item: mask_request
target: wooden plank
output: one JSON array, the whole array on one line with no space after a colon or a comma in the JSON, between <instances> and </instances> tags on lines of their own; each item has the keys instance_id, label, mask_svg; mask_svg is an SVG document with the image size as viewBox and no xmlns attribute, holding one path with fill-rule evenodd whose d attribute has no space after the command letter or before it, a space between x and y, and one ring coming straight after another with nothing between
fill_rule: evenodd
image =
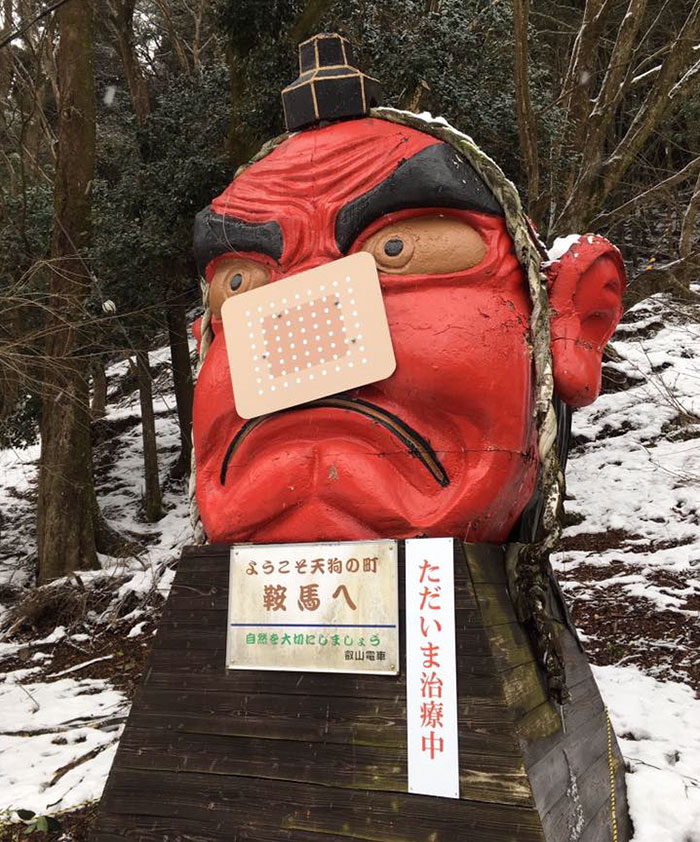
<instances>
[{"instance_id":1,"label":"wooden plank","mask_svg":"<svg viewBox=\"0 0 700 842\"><path fill-rule=\"evenodd\" d=\"M216 620L212 620L210 625L197 626L193 623L176 621L172 622L162 621L152 647L154 651L173 649L183 653L194 649L207 654L225 652L226 636L225 613ZM477 626L468 625L463 612L456 611L457 635L456 645L458 661L458 669L461 657L488 657L489 647L486 643L483 630ZM502 663L505 668L509 668L514 660L518 663L526 656L525 644L514 642L509 654L509 660L503 659ZM405 661L405 624L400 622L399 634L400 642L401 662ZM512 630L502 630L500 634L507 634L509 639L513 638ZM225 655L221 660L222 667L225 663Z\"/></svg>"},{"instance_id":2,"label":"wooden plank","mask_svg":"<svg viewBox=\"0 0 700 842\"><path fill-rule=\"evenodd\" d=\"M607 753L605 725L599 714L582 724L575 731L564 734L558 745L541 760L528 768L538 809L543 816L552 809L559 800L565 797L570 787L570 770L575 764L575 770L585 770Z\"/></svg>"},{"instance_id":3,"label":"wooden plank","mask_svg":"<svg viewBox=\"0 0 700 842\"><path fill-rule=\"evenodd\" d=\"M584 725L602 717L604 710L604 706L598 688L591 674L587 679L571 688L571 702L560 708L548 702L536 708L528 714L518 723L517 728L521 741L525 763L531 774L538 762L545 760L551 752L561 745L563 736L573 734ZM552 730L544 733L538 726L542 724L544 714L551 716Z\"/></svg>"},{"instance_id":4,"label":"wooden plank","mask_svg":"<svg viewBox=\"0 0 700 842\"><path fill-rule=\"evenodd\" d=\"M191 545L187 545L183 548L179 564L186 565L192 558L205 558L225 555L227 556L230 550L230 545L222 543L209 543L211 544Z\"/></svg>"},{"instance_id":5,"label":"wooden plank","mask_svg":"<svg viewBox=\"0 0 700 842\"><path fill-rule=\"evenodd\" d=\"M293 739L325 743L337 743L345 745L369 745L395 747L406 746L405 723L396 723L396 727L389 728L380 725L348 726L342 727L337 725L325 727L311 723L292 731L287 722L250 720L243 717L210 716L194 714L174 714L159 712L145 712L140 709L133 709L128 722L129 727L161 728L180 733L202 734L279 739ZM521 756L508 726L491 726L466 722L460 724L458 731L461 749L491 755Z\"/></svg>"},{"instance_id":6,"label":"wooden plank","mask_svg":"<svg viewBox=\"0 0 700 842\"><path fill-rule=\"evenodd\" d=\"M585 653L581 649L573 636L563 624L560 628L559 641L564 655L567 686L571 688L592 675L591 668Z\"/></svg>"},{"instance_id":7,"label":"wooden plank","mask_svg":"<svg viewBox=\"0 0 700 842\"><path fill-rule=\"evenodd\" d=\"M149 666L146 671L149 676L155 671L160 671L184 675L190 674L214 676L218 675L225 676L225 648L222 641L220 645L209 650L182 650L154 645L149 660ZM464 676L467 680L470 676L485 677L493 676L496 672L493 659L487 654L461 654L473 651L471 645L467 646L464 640L458 638L458 676ZM298 677L300 673L288 673ZM384 680L390 680L390 677L384 676Z\"/></svg>"},{"instance_id":8,"label":"wooden plank","mask_svg":"<svg viewBox=\"0 0 700 842\"><path fill-rule=\"evenodd\" d=\"M581 769L579 758L571 759L569 785L563 795L556 803L542 818L542 825L548 838L555 840L570 838L571 828L578 825L582 830L594 821L599 811L609 811L610 776L607 756L605 752L585 769Z\"/></svg>"},{"instance_id":9,"label":"wooden plank","mask_svg":"<svg viewBox=\"0 0 700 842\"><path fill-rule=\"evenodd\" d=\"M534 659L534 655L531 643L522 626L516 622L500 624L487 627L484 632L489 642L494 661L494 669L498 672L503 672L525 664L532 663Z\"/></svg>"},{"instance_id":10,"label":"wooden plank","mask_svg":"<svg viewBox=\"0 0 700 842\"><path fill-rule=\"evenodd\" d=\"M474 590L484 626L512 624L517 622L514 608L505 584L475 583Z\"/></svg>"},{"instance_id":11,"label":"wooden plank","mask_svg":"<svg viewBox=\"0 0 700 842\"><path fill-rule=\"evenodd\" d=\"M163 842L167 839L171 842L348 842L347 835L338 836L325 833L321 839L317 833L266 827L233 826L231 817L220 817L218 821L207 824L201 821L188 821L182 818L119 815L102 814L98 820L97 827L90 837L90 842Z\"/></svg>"},{"instance_id":12,"label":"wooden plank","mask_svg":"<svg viewBox=\"0 0 700 842\"><path fill-rule=\"evenodd\" d=\"M331 778L335 787L344 788L407 792L407 759L405 746L392 748L357 745L350 746L309 742L277 741L272 745L269 740L174 733L158 729L130 728L120 742L117 764L122 768L147 769L159 771L190 772L219 775L237 775L302 782L323 785ZM521 762L516 756L484 755L461 750L460 789L462 798L506 804L532 805L533 801L527 777Z\"/></svg>"},{"instance_id":13,"label":"wooden plank","mask_svg":"<svg viewBox=\"0 0 700 842\"><path fill-rule=\"evenodd\" d=\"M547 702L548 697L541 671L535 662L531 662L519 665L501 674L504 698L515 719L519 719L536 707Z\"/></svg>"},{"instance_id":14,"label":"wooden plank","mask_svg":"<svg viewBox=\"0 0 700 842\"><path fill-rule=\"evenodd\" d=\"M446 842L544 842L536 812L530 808L465 801L450 801L448 811L444 799L425 796L421 797L392 793L343 790L333 786L319 786L281 781L262 781L246 777L167 773L160 773L156 779L149 772L128 769L114 772L105 799L105 810L114 814L182 817L190 821L203 820L211 824L225 817L230 821L232 831L244 827L259 830L281 828L318 834L319 842L335 835L375 842L406 842L408 827L412 838Z\"/></svg>"},{"instance_id":15,"label":"wooden plank","mask_svg":"<svg viewBox=\"0 0 700 842\"><path fill-rule=\"evenodd\" d=\"M197 606L193 607L188 604L187 600L180 600L163 610L159 627L180 627L194 630L203 629L209 630L218 629L225 634L228 615L227 605L219 602L212 607ZM481 628L478 611L457 607L455 613L455 620L457 629L462 627L469 628L477 625ZM269 622L283 621L285 616L275 613L269 613ZM405 610L399 610L400 626L405 626ZM484 638L484 632L480 633Z\"/></svg>"},{"instance_id":16,"label":"wooden plank","mask_svg":"<svg viewBox=\"0 0 700 842\"><path fill-rule=\"evenodd\" d=\"M232 837L230 826L227 830L224 822L220 821L215 825L200 821L187 821L181 818L119 815L112 815L102 810L99 815L95 827L90 835L90 842L123 842L128 839L132 842L163 842L163 840L187 840L187 842L222 842L241 839L239 835ZM279 840L284 839L280 835Z\"/></svg>"},{"instance_id":17,"label":"wooden plank","mask_svg":"<svg viewBox=\"0 0 700 842\"><path fill-rule=\"evenodd\" d=\"M594 816L590 819L578 842L611 842L613 839L610 805L609 800L602 802L600 807ZM628 838L627 836L619 836L623 839ZM628 835L632 836L629 830Z\"/></svg>"},{"instance_id":18,"label":"wooden plank","mask_svg":"<svg viewBox=\"0 0 700 842\"><path fill-rule=\"evenodd\" d=\"M509 805L534 806L534 801L528 777L518 758L508 758L515 768L505 768L501 762L502 758L491 755L479 755L460 743L460 795L464 799Z\"/></svg>"},{"instance_id":19,"label":"wooden plank","mask_svg":"<svg viewBox=\"0 0 700 842\"><path fill-rule=\"evenodd\" d=\"M136 725L136 720L143 726L166 727L176 731L287 740L375 745L404 746L406 739L406 701L399 693L394 699L333 698L275 695L268 693L247 693L207 691L191 692L154 691L146 687L140 692L129 722ZM518 750L506 705L498 700L463 697L458 703L460 739L465 739L472 748L484 754L517 754ZM491 738L494 742L493 750L489 745Z\"/></svg>"},{"instance_id":20,"label":"wooden plank","mask_svg":"<svg viewBox=\"0 0 700 842\"><path fill-rule=\"evenodd\" d=\"M613 839L610 802L609 798L602 802L598 811L591 819L578 842L609 842ZM618 839L625 840L632 838L633 829L627 805L626 790L623 770L616 776L616 808Z\"/></svg>"},{"instance_id":21,"label":"wooden plank","mask_svg":"<svg viewBox=\"0 0 700 842\"><path fill-rule=\"evenodd\" d=\"M357 696L361 698L388 699L400 694L406 696L405 671L394 677L335 674L330 682L326 673L268 672L265 681L265 690L274 694L333 697ZM188 671L179 672L168 672L151 665L144 675L144 685L155 690L173 690L177 691L230 689L238 692L249 693L260 691L260 677L257 671L241 670L212 674L192 674ZM501 683L495 675L478 675L460 672L460 692L474 697L503 699Z\"/></svg>"},{"instance_id":22,"label":"wooden plank","mask_svg":"<svg viewBox=\"0 0 700 842\"><path fill-rule=\"evenodd\" d=\"M502 545L478 545L466 543L463 546L469 572L473 583L507 584L506 573Z\"/></svg>"}]
</instances>

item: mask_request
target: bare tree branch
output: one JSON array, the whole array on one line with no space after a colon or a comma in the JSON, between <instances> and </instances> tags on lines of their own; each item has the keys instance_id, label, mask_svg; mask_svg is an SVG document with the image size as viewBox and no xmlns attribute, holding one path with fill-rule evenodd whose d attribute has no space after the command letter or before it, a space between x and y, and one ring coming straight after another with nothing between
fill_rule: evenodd
<instances>
[{"instance_id":1,"label":"bare tree branch","mask_svg":"<svg viewBox=\"0 0 700 842\"><path fill-rule=\"evenodd\" d=\"M597 48L610 0L587 0L581 25L574 42L571 59L567 71L562 90L566 95L562 103L568 111L570 121L576 126L586 118L589 108L587 92L592 78L592 70L597 53Z\"/></svg>"},{"instance_id":2,"label":"bare tree branch","mask_svg":"<svg viewBox=\"0 0 700 842\"><path fill-rule=\"evenodd\" d=\"M590 116L595 126L596 132L604 132L606 127L613 119L616 106L623 94L623 81L626 75L635 43L635 39L643 18L646 7L646 0L629 0L627 11L619 28L607 70Z\"/></svg>"},{"instance_id":3,"label":"bare tree branch","mask_svg":"<svg viewBox=\"0 0 700 842\"><path fill-rule=\"evenodd\" d=\"M0 39L0 49L1 49L28 31L39 21L65 4L69 0L57 0L29 21L20 25L17 29Z\"/></svg>"},{"instance_id":4,"label":"bare tree branch","mask_svg":"<svg viewBox=\"0 0 700 842\"><path fill-rule=\"evenodd\" d=\"M607 212L601 213L593 219L591 224L597 227L602 225L609 226L626 215L636 207L646 204L657 197L657 193L684 181L700 168L700 155L680 170L650 188L635 196L630 200Z\"/></svg>"},{"instance_id":5,"label":"bare tree branch","mask_svg":"<svg viewBox=\"0 0 700 842\"><path fill-rule=\"evenodd\" d=\"M700 0L696 0L676 39L673 43L664 61L655 84L648 94L642 106L633 119L627 131L603 166L604 193L608 194L618 182L668 108L671 102L669 95L680 77L684 75L692 57L693 49L700 34ZM683 93L688 91L688 86L684 86ZM673 98L678 101L680 93Z\"/></svg>"}]
</instances>

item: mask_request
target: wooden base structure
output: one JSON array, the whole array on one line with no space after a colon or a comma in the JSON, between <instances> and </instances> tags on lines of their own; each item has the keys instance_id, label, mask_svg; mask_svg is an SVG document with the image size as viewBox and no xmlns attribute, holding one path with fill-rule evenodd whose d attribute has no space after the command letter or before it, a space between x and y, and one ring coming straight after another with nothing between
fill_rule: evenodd
<instances>
[{"instance_id":1,"label":"wooden base structure","mask_svg":"<svg viewBox=\"0 0 700 842\"><path fill-rule=\"evenodd\" d=\"M561 709L548 700L530 642L516 619L506 585L502 548L455 543L455 566L460 777L460 800L413 795L407 792L405 638L402 632L400 675L393 676L225 670L229 551L227 545L185 548L141 687L136 697L105 789L94 842L125 840L293 842L467 842L627 842L630 837L622 759L587 660L563 623L561 634L572 701Z\"/></svg>"}]
</instances>

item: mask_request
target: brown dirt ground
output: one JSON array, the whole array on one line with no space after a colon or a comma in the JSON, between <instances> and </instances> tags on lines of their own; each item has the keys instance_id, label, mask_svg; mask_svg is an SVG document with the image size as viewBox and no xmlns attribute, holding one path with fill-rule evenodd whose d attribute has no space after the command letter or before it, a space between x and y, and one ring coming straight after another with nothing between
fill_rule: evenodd
<instances>
[{"instance_id":1,"label":"brown dirt ground","mask_svg":"<svg viewBox=\"0 0 700 842\"><path fill-rule=\"evenodd\" d=\"M55 816L61 825L61 830L47 833L35 832L30 835L24 833L24 825L16 824L9 826L0 827L0 842L26 842L31 839L35 842L57 842L64 834L73 842L88 842L90 833L96 818L98 805L95 803L78 810Z\"/></svg>"},{"instance_id":2,"label":"brown dirt ground","mask_svg":"<svg viewBox=\"0 0 700 842\"><path fill-rule=\"evenodd\" d=\"M591 661L596 664L606 665L615 663L636 664L661 680L683 680L700 693L700 593L685 595L688 577L680 573L660 569L643 571L645 580L665 594L679 598L683 603L680 609L661 610L649 599L631 597L622 584L606 584L613 577L642 574L642 568L626 564L621 560L613 560L608 565L585 563L573 564L557 571L558 577L565 587L565 593L575 624L587 637L585 647ZM622 548L628 553L654 552L687 543L666 541L632 544L641 537L618 529L605 533L584 533L562 539L561 550L593 553Z\"/></svg>"}]
</instances>

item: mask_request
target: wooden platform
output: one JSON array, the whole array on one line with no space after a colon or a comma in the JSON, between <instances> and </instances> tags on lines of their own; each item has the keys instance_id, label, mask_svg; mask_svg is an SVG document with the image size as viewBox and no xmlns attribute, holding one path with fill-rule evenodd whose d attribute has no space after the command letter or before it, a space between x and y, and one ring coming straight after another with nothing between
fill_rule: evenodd
<instances>
[{"instance_id":1,"label":"wooden platform","mask_svg":"<svg viewBox=\"0 0 700 842\"><path fill-rule=\"evenodd\" d=\"M458 842L613 842L609 753L605 710L588 664L570 633L561 626L572 702L560 710L547 700L529 640L516 620L507 590L501 548L455 544L461 800L407 794L405 663L403 636L401 673L396 677L243 671L227 673L224 667L227 612L229 547L191 547L184 551L141 687L137 695L106 786L93 839L97 842L131 839L165 842L265 841L322 842ZM630 839L621 755L613 736L611 746L617 818L617 842Z\"/></svg>"}]
</instances>

